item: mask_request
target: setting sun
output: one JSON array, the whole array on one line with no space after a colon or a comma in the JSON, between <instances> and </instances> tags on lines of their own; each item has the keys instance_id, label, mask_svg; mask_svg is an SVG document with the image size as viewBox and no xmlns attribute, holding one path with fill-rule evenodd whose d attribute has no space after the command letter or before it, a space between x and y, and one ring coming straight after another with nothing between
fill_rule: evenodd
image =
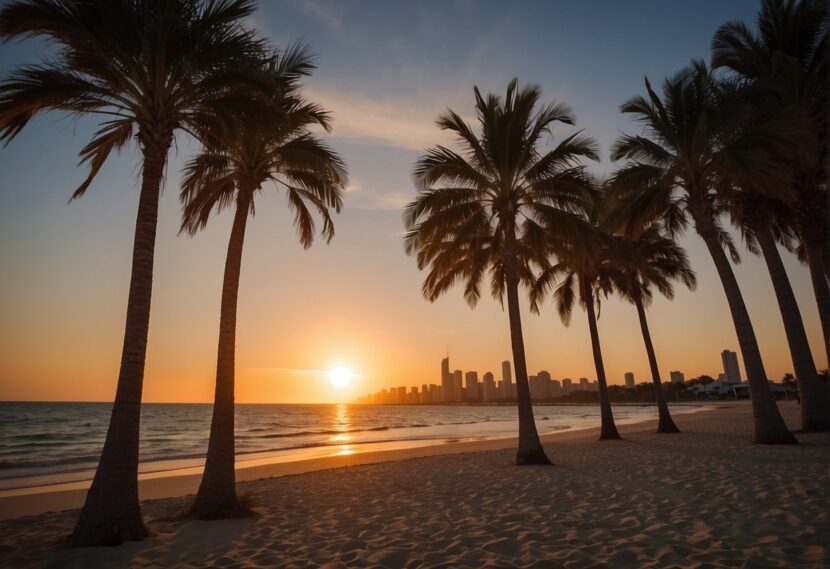
<instances>
[{"instance_id":1,"label":"setting sun","mask_svg":"<svg viewBox=\"0 0 830 569\"><path fill-rule=\"evenodd\" d=\"M332 387L339 388L345 388L351 385L354 375L348 367L340 365L333 368L329 371L329 381Z\"/></svg>"}]
</instances>

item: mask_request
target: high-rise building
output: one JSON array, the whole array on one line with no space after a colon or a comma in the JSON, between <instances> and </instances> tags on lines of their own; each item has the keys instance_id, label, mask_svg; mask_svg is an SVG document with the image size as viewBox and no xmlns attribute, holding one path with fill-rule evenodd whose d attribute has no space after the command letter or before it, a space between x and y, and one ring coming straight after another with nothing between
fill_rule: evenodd
<instances>
[{"instance_id":1,"label":"high-rise building","mask_svg":"<svg viewBox=\"0 0 830 569\"><path fill-rule=\"evenodd\" d=\"M437 403L441 401L440 394L441 386L434 384L430 384L429 389L429 397L431 403Z\"/></svg>"},{"instance_id":2,"label":"high-rise building","mask_svg":"<svg viewBox=\"0 0 830 569\"><path fill-rule=\"evenodd\" d=\"M458 369L453 372L453 394L454 396L453 401L461 401L463 398L463 374L462 370Z\"/></svg>"},{"instance_id":3,"label":"high-rise building","mask_svg":"<svg viewBox=\"0 0 830 569\"><path fill-rule=\"evenodd\" d=\"M721 354L726 380L730 383L740 383L741 379L740 370L736 353L725 349Z\"/></svg>"},{"instance_id":4,"label":"high-rise building","mask_svg":"<svg viewBox=\"0 0 830 569\"><path fill-rule=\"evenodd\" d=\"M635 378L633 372L625 372L624 376L625 380L625 388L631 390L635 390L636 388Z\"/></svg>"},{"instance_id":5,"label":"high-rise building","mask_svg":"<svg viewBox=\"0 0 830 569\"><path fill-rule=\"evenodd\" d=\"M442 399L443 402L450 402L454 400L454 395L455 391L453 387L453 377L449 368L449 358L445 357L441 363L441 377Z\"/></svg>"},{"instance_id":6,"label":"high-rise building","mask_svg":"<svg viewBox=\"0 0 830 569\"><path fill-rule=\"evenodd\" d=\"M540 378L539 381L543 382L541 386L543 393L543 398L548 399L552 397L552 381L550 373L545 370L541 370L536 376Z\"/></svg>"},{"instance_id":7,"label":"high-rise building","mask_svg":"<svg viewBox=\"0 0 830 569\"><path fill-rule=\"evenodd\" d=\"M510 361L506 360L502 362L502 392L501 394L502 398L511 398L513 394L512 374L511 365Z\"/></svg>"},{"instance_id":8,"label":"high-rise building","mask_svg":"<svg viewBox=\"0 0 830 569\"><path fill-rule=\"evenodd\" d=\"M670 380L672 384L680 384L684 383L685 379L684 374L679 371L670 371Z\"/></svg>"},{"instance_id":9,"label":"high-rise building","mask_svg":"<svg viewBox=\"0 0 830 569\"><path fill-rule=\"evenodd\" d=\"M583 377L581 378L580 379L580 390L585 391L589 391L590 387L589 381L587 378Z\"/></svg>"},{"instance_id":10,"label":"high-rise building","mask_svg":"<svg viewBox=\"0 0 830 569\"><path fill-rule=\"evenodd\" d=\"M551 397L560 397L562 394L562 386L559 380L552 379L550 383L550 387Z\"/></svg>"},{"instance_id":11,"label":"high-rise building","mask_svg":"<svg viewBox=\"0 0 830 569\"><path fill-rule=\"evenodd\" d=\"M496 393L496 388L494 376L492 372L487 372L483 374L482 391L482 401L487 402L492 401L497 398Z\"/></svg>"},{"instance_id":12,"label":"high-rise building","mask_svg":"<svg viewBox=\"0 0 830 569\"><path fill-rule=\"evenodd\" d=\"M465 375L465 388L466 386L465 398L469 401L478 401L480 398L478 378L478 375L476 371L468 371Z\"/></svg>"},{"instance_id":13,"label":"high-rise building","mask_svg":"<svg viewBox=\"0 0 830 569\"><path fill-rule=\"evenodd\" d=\"M562 381L562 395L566 395L572 392L573 388L572 384L572 380L569 378L564 378Z\"/></svg>"}]
</instances>

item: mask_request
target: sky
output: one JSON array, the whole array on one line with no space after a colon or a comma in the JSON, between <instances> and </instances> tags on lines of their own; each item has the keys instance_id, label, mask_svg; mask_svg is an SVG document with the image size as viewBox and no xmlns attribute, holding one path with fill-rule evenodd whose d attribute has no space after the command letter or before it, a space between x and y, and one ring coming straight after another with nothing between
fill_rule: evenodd
<instances>
[{"instance_id":1,"label":"sky","mask_svg":"<svg viewBox=\"0 0 830 569\"><path fill-rule=\"evenodd\" d=\"M401 208L416 196L410 175L412 164L426 147L450 141L433 123L447 106L469 117L473 112L473 87L502 94L511 78L541 86L544 100L568 103L575 113L578 128L599 141L603 161L589 166L598 176L613 172L608 150L620 132L638 133L638 127L617 111L624 100L643 91L644 76L657 83L695 58L707 58L710 39L718 25L734 19L753 21L758 1L498 2L465 0L405 2L304 0L263 2L249 23L278 46L302 40L316 51L318 68L305 87L305 94L332 112L335 126L328 140L346 159L350 174L343 212L336 217L336 237L328 246L319 238L308 252L299 246L283 194L267 187L249 224L242 265L237 332L237 402L339 402L386 387L440 382L440 360L448 352L452 369L500 372L500 361L511 358L507 316L500 304L487 296L471 311L457 287L432 304L421 298L422 274L403 250ZM97 118L72 119L55 112L37 117L0 155L0 400L113 400L120 356L138 190L138 157L135 146L110 159L83 198L66 202L85 174L76 157L96 128ZM230 225L230 211L217 216L195 237L179 236L178 186L182 165L199 147L182 135L170 157L160 211L144 398L147 402L212 401L222 272ZM720 351L739 348L723 291L703 242L691 232L681 239L700 282L695 293L678 287L675 301L656 298L649 312L651 330L664 379L672 369L691 377L722 372ZM576 311L569 327L562 326L551 303L538 316L529 314L525 301L523 320L529 373L545 369L555 378L596 378L585 314ZM764 261L746 253L736 270L756 331L769 378L777 379L792 369L780 316ZM620 385L627 370L641 382L651 379L635 308L614 298L603 302L599 328L609 383ZM806 269L786 250L782 254L799 302L818 368L826 368L818 316ZM31 40L0 45L0 77L47 54L43 43ZM356 376L349 388L335 389L328 383L328 369L346 365ZM554 144L573 129L554 131Z\"/></svg>"}]
</instances>

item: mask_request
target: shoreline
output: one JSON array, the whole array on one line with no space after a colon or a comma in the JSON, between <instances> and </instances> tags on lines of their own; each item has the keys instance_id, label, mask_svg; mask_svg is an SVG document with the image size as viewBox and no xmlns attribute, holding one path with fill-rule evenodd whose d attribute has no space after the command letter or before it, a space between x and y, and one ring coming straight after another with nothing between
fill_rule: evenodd
<instances>
[{"instance_id":1,"label":"shoreline","mask_svg":"<svg viewBox=\"0 0 830 569\"><path fill-rule=\"evenodd\" d=\"M515 466L515 439L467 442L241 469L238 491L252 503L254 517L212 521L193 520L184 515L193 502L184 476L159 479L165 484L180 483L179 497L151 500L143 490L141 508L151 537L115 547L67 548L60 545L77 521L78 509L0 520L0 549L5 567L56 567L137 568L164 567L265 569L275 567L290 569L363 567L375 569L428 569L502 567L529 569L647 568L756 567L819 569L828 566L826 486L830 433L797 433L800 445L754 445L751 405L708 405L707 412L676 415L681 434L656 434L656 420L619 425L624 440L598 441L599 427L545 435L543 441L553 466ZM793 401L778 405L791 429L799 425L799 409ZM53 493L25 497L30 501L47 499L53 510L60 509Z\"/></svg>"},{"instance_id":2,"label":"shoreline","mask_svg":"<svg viewBox=\"0 0 830 569\"><path fill-rule=\"evenodd\" d=\"M432 456L507 449L516 446L517 435L402 440L313 447L302 453L281 454L277 453L255 458L241 458L237 454L236 471L237 483L344 467L397 461ZM94 471L90 471L90 477L80 480L24 486L0 490L0 521L50 512L81 508ZM204 464L181 467L139 473L139 496L141 501L180 497L196 493ZM544 443L553 442L564 437L599 432L599 426L580 425L539 434ZM694 408L677 415L686 416L744 403L716 401L693 404ZM639 425L656 422L655 418L617 419L617 425Z\"/></svg>"}]
</instances>

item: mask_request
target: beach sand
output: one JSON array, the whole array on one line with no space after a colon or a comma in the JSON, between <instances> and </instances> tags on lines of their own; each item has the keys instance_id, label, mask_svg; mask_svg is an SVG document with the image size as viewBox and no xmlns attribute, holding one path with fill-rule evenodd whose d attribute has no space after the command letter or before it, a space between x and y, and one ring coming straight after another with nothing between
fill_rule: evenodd
<instances>
[{"instance_id":1,"label":"beach sand","mask_svg":"<svg viewBox=\"0 0 830 569\"><path fill-rule=\"evenodd\" d=\"M144 515L154 537L114 548L65 549L59 541L71 531L78 510L19 517L0 522L0 564L4 567L387 567L394 568L483 567L583 568L600 567L749 567L826 567L828 562L828 463L830 440L829 434L798 434L801 446L762 446L750 444L752 431L751 409L747 403L726 404L712 411L676 416L682 435L656 435L654 421L620 427L624 441L596 442L596 429L546 436L545 445L554 467L513 467L514 441L489 441L347 456L317 463L316 467L330 469L296 474L310 465L265 465L244 471L247 478L261 474L284 476L241 482L239 491L249 494L258 513L256 518L211 522L180 519L192 496L143 501ZM60 506L74 501L48 494L0 500L5 516L27 511L24 502ZM185 476L155 481L157 495L189 489ZM792 401L780 404L791 428L797 425L798 409Z\"/></svg>"}]
</instances>

